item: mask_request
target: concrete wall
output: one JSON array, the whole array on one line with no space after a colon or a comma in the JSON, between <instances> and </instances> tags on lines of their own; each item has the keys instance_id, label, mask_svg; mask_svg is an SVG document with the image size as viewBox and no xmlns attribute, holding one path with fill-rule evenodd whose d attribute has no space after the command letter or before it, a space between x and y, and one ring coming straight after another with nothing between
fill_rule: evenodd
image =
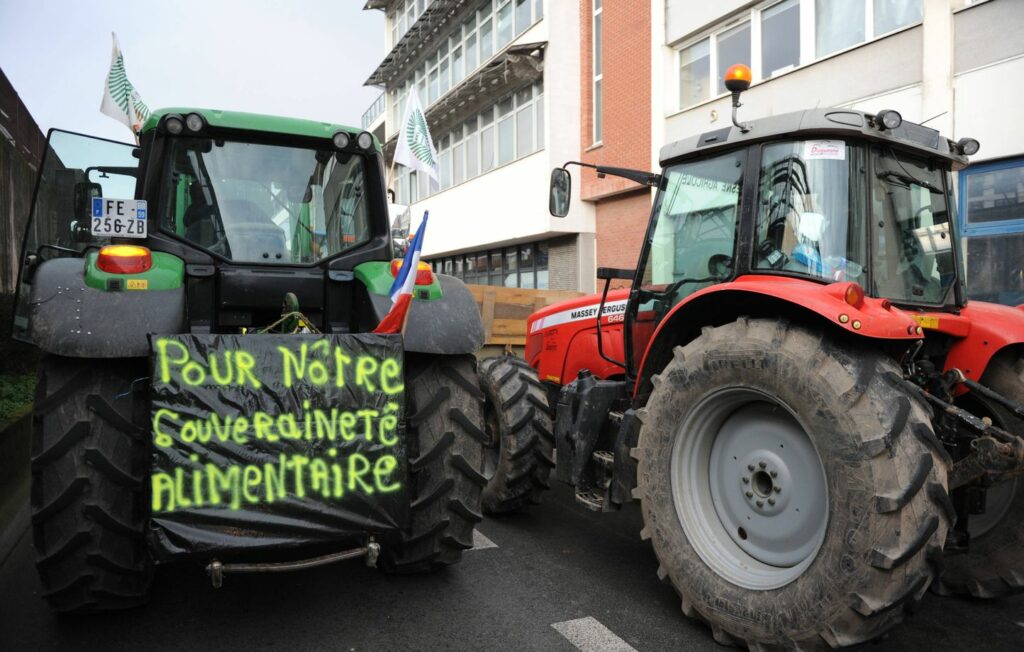
<instances>
[{"instance_id":1,"label":"concrete wall","mask_svg":"<svg viewBox=\"0 0 1024 652\"><path fill-rule=\"evenodd\" d=\"M665 42L672 44L684 39L715 23L723 17L741 9L757 3L749 0L718 0L710 1L688 0L675 0L664 3L663 9L665 16Z\"/></svg>"}]
</instances>

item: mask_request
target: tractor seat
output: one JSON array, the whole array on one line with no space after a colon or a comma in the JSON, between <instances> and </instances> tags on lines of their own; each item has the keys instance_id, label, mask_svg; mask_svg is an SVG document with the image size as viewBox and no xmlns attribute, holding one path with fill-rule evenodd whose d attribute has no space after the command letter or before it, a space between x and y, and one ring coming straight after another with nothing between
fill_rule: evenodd
<instances>
[{"instance_id":1,"label":"tractor seat","mask_svg":"<svg viewBox=\"0 0 1024 652\"><path fill-rule=\"evenodd\" d=\"M219 203L226 233L231 246L234 260L253 262L268 262L290 260L285 233L257 203L247 200L224 200Z\"/></svg>"}]
</instances>

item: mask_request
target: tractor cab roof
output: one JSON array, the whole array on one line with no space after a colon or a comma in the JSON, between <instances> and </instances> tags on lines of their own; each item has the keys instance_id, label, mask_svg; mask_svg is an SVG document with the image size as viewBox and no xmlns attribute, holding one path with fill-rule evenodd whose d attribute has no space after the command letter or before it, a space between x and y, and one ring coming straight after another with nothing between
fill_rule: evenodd
<instances>
[{"instance_id":1,"label":"tractor cab roof","mask_svg":"<svg viewBox=\"0 0 1024 652\"><path fill-rule=\"evenodd\" d=\"M936 130L917 124L904 121L894 129L886 129L876 124L875 115L854 110L829 108L807 110L766 117L749 123L750 129L745 132L731 125L677 141L664 146L660 152L660 162L664 166L692 156L766 140L821 137L862 139L894 145L913 151L926 158L939 158L949 162L953 170L961 169L969 163L967 157L959 153L957 144L944 137Z\"/></svg>"},{"instance_id":2,"label":"tractor cab roof","mask_svg":"<svg viewBox=\"0 0 1024 652\"><path fill-rule=\"evenodd\" d=\"M303 119L241 112L189 107L172 107L155 110L143 125L142 132L146 132L157 127L166 116L173 115L186 116L191 113L199 114L210 127L255 131L296 136L331 139L339 131L346 132L354 137L360 130L349 126ZM379 148L379 144L374 137L375 148Z\"/></svg>"}]
</instances>

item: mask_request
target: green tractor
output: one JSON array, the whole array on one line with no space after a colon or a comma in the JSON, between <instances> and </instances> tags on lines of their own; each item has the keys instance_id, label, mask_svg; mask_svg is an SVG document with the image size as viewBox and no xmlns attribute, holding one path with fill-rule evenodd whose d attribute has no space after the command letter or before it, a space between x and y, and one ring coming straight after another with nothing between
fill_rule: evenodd
<instances>
[{"instance_id":1,"label":"green tractor","mask_svg":"<svg viewBox=\"0 0 1024 652\"><path fill-rule=\"evenodd\" d=\"M217 587L226 573L286 570L357 557L390 572L420 572L454 564L471 545L488 477L484 405L474 357L484 338L475 302L461 281L420 267L404 334L372 334L392 306L390 291L401 264L395 258L380 144L370 133L327 123L223 111L179 108L158 111L147 119L135 146L52 129L22 249L14 332L42 350L33 420L31 509L34 549L45 597L55 611L77 613L134 606L147 600L155 563L186 561L203 565Z\"/></svg>"}]
</instances>

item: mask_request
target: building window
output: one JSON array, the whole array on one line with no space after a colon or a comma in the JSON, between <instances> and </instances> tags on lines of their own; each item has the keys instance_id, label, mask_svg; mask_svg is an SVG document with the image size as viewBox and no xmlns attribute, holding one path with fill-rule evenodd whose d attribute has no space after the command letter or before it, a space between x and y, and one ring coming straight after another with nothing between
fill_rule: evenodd
<instances>
[{"instance_id":1,"label":"building window","mask_svg":"<svg viewBox=\"0 0 1024 652\"><path fill-rule=\"evenodd\" d=\"M420 93L421 104L425 109L473 74L480 66L543 17L543 0L483 0L478 10L463 22L450 37L440 42L418 67L409 71L403 83L387 88L391 102L388 108L394 119L388 124L398 125L405 113L399 110L399 98L403 101L414 88ZM406 13L395 13L393 21L394 37L399 38L400 16L406 16L414 0L407 0L397 8L406 8ZM424 11L417 5L413 21Z\"/></svg>"},{"instance_id":2,"label":"building window","mask_svg":"<svg viewBox=\"0 0 1024 652\"><path fill-rule=\"evenodd\" d=\"M837 3L832 0L815 0L816 56L820 58L837 51L854 45L865 40L865 2L860 0Z\"/></svg>"},{"instance_id":3,"label":"building window","mask_svg":"<svg viewBox=\"0 0 1024 652\"><path fill-rule=\"evenodd\" d=\"M472 179L497 167L529 155L544 148L543 81L538 81L500 99L496 105L489 107L448 131L435 134L439 157L440 177L440 188L428 186L425 174L421 174L411 182L414 186L404 193L396 187L396 192L409 203L425 199L433 192L451 187ZM396 180L400 178L402 167L396 173Z\"/></svg>"},{"instance_id":4,"label":"building window","mask_svg":"<svg viewBox=\"0 0 1024 652\"><path fill-rule=\"evenodd\" d=\"M603 80L603 68L602 64L603 56L602 9L602 0L593 0L593 37L592 41L593 53L593 83L592 87L593 99L593 114L592 118L593 126L592 142L597 143L602 141L603 135L603 96L602 92Z\"/></svg>"},{"instance_id":5,"label":"building window","mask_svg":"<svg viewBox=\"0 0 1024 652\"><path fill-rule=\"evenodd\" d=\"M1024 229L1024 158L1003 162L984 164L976 164L961 172L961 186L965 199L962 212L966 230L970 231L977 227L998 225L1002 223L1011 222Z\"/></svg>"},{"instance_id":6,"label":"building window","mask_svg":"<svg viewBox=\"0 0 1024 652\"><path fill-rule=\"evenodd\" d=\"M698 103L708 99L710 95L710 39L706 39L680 51L680 106L684 107Z\"/></svg>"},{"instance_id":7,"label":"building window","mask_svg":"<svg viewBox=\"0 0 1024 652\"><path fill-rule=\"evenodd\" d=\"M429 261L435 271L457 277L469 284L487 285L514 288L549 289L548 276L549 247L548 242L541 241L509 247L473 252L438 258Z\"/></svg>"},{"instance_id":8,"label":"building window","mask_svg":"<svg viewBox=\"0 0 1024 652\"><path fill-rule=\"evenodd\" d=\"M761 13L761 68L764 78L769 78L780 72L796 67L800 62L800 6L798 0L785 0L766 9Z\"/></svg>"},{"instance_id":9,"label":"building window","mask_svg":"<svg viewBox=\"0 0 1024 652\"><path fill-rule=\"evenodd\" d=\"M718 35L717 40L717 70L716 81L718 94L725 93L724 76L727 69L732 65L737 63L750 64L751 58L751 37L750 22L748 21Z\"/></svg>"},{"instance_id":10,"label":"building window","mask_svg":"<svg viewBox=\"0 0 1024 652\"><path fill-rule=\"evenodd\" d=\"M729 65L746 62L753 70L755 83L892 32L922 22L924 0L774 0L729 17L729 24L679 48L679 108L683 109L726 93L722 78ZM712 94L711 74L716 77Z\"/></svg>"},{"instance_id":11,"label":"building window","mask_svg":"<svg viewBox=\"0 0 1024 652\"><path fill-rule=\"evenodd\" d=\"M503 4L499 7L496 13L497 23L497 40L495 49L500 50L506 45L512 41L514 25L513 20L513 6L511 0L504 0Z\"/></svg>"},{"instance_id":12,"label":"building window","mask_svg":"<svg viewBox=\"0 0 1024 652\"><path fill-rule=\"evenodd\" d=\"M873 0L873 11L874 35L878 36L921 21L923 17L922 0Z\"/></svg>"},{"instance_id":13,"label":"building window","mask_svg":"<svg viewBox=\"0 0 1024 652\"><path fill-rule=\"evenodd\" d=\"M964 238L965 260L969 298L1014 306L1024 304L1024 265L1020 253L1024 248L1024 158L975 164L960 172L960 223Z\"/></svg>"},{"instance_id":14,"label":"building window","mask_svg":"<svg viewBox=\"0 0 1024 652\"><path fill-rule=\"evenodd\" d=\"M514 142L514 126L512 113L513 101L513 97L509 97L504 100L500 101L497 106L498 116L498 164L502 165L507 163L514 159L515 155Z\"/></svg>"}]
</instances>

